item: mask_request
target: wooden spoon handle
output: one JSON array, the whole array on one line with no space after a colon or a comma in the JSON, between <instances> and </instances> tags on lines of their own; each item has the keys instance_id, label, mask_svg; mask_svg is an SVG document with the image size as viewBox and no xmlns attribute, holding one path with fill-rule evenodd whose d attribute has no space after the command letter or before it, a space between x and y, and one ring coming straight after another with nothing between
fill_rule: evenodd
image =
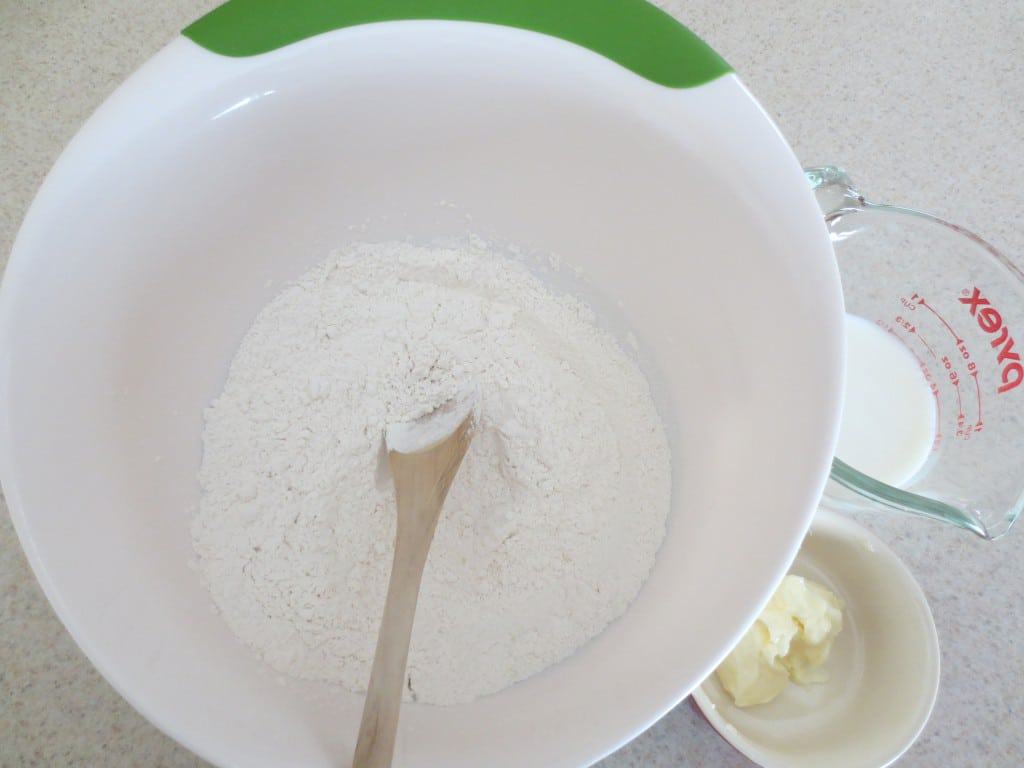
<instances>
[{"instance_id":1,"label":"wooden spoon handle","mask_svg":"<svg viewBox=\"0 0 1024 768\"><path fill-rule=\"evenodd\" d=\"M396 549L383 616L354 758L353 768L388 768L391 764L405 679L405 672L420 584L430 541L422 542L399 537L396 543Z\"/></svg>"},{"instance_id":2,"label":"wooden spoon handle","mask_svg":"<svg viewBox=\"0 0 1024 768\"><path fill-rule=\"evenodd\" d=\"M397 514L395 552L386 600L352 768L389 768L393 755L412 629L421 581L429 550L443 504L472 436L472 414L469 414L446 440L428 449L411 455L389 450L389 460L395 483Z\"/></svg>"}]
</instances>

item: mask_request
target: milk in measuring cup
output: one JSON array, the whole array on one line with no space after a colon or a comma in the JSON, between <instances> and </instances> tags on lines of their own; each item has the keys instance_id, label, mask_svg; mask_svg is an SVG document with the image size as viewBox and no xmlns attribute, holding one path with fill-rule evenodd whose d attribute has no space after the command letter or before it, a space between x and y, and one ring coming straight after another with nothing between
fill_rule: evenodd
<instances>
[{"instance_id":1,"label":"milk in measuring cup","mask_svg":"<svg viewBox=\"0 0 1024 768\"><path fill-rule=\"evenodd\" d=\"M847 351L846 393L837 454L839 459L861 472L892 486L901 486L912 478L925 462L931 450L936 430L936 408L935 399L915 356L893 335L863 318L846 315Z\"/></svg>"}]
</instances>

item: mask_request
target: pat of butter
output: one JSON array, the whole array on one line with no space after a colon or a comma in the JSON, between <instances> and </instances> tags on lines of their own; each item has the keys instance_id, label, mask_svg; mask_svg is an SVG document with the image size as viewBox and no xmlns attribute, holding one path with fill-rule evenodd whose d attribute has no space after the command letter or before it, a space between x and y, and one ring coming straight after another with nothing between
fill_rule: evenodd
<instances>
[{"instance_id":1,"label":"pat of butter","mask_svg":"<svg viewBox=\"0 0 1024 768\"><path fill-rule=\"evenodd\" d=\"M787 575L755 623L716 671L723 688L732 696L737 706L743 707L766 703L775 698L785 687L790 679L799 684L822 682L828 678L821 668L827 658L834 640L842 628L842 601L824 586L799 576Z\"/></svg>"}]
</instances>

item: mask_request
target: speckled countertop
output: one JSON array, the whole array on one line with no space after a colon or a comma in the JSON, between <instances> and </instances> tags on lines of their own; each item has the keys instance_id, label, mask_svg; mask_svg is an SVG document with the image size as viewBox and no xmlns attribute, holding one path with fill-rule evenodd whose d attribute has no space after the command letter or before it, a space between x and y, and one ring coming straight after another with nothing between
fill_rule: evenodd
<instances>
[{"instance_id":1,"label":"speckled countertop","mask_svg":"<svg viewBox=\"0 0 1024 768\"><path fill-rule=\"evenodd\" d=\"M729 60L779 124L805 165L835 162L845 165L871 197L929 210L984 234L1019 262L1024 259L1024 231L1019 224L1024 189L1024 4L1018 0L863 0L841 3L811 3L794 0L696 0L661 3ZM913 570L930 600L941 638L943 677L937 707L921 739L903 759L900 766L1018 766L1024 762L1024 529L994 546L936 524L881 514L860 519L889 543ZM215 0L170 0L146 4L125 0L0 0L0 258L6 258L18 226L46 171L85 118L117 84L193 18L217 4ZM58 622L29 571L6 513L0 515L0 760L1 766L195 766L204 764L144 721L99 677ZM700 721L687 700L648 732L602 763L603 768L749 765Z\"/></svg>"}]
</instances>

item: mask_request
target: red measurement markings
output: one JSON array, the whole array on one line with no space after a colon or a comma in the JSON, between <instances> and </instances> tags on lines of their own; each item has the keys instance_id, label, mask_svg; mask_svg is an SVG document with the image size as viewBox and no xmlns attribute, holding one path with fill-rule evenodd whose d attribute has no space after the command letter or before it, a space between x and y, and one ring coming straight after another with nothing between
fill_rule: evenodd
<instances>
[{"instance_id":1,"label":"red measurement markings","mask_svg":"<svg viewBox=\"0 0 1024 768\"><path fill-rule=\"evenodd\" d=\"M926 302L924 298L915 293L914 293L911 298L916 300L919 305L922 306L931 312L944 326L955 339L957 345L961 344L963 340L952 327L938 311Z\"/></svg>"},{"instance_id":2,"label":"red measurement markings","mask_svg":"<svg viewBox=\"0 0 1024 768\"><path fill-rule=\"evenodd\" d=\"M931 346L924 338L920 333L916 333L917 336L928 351L934 359L938 360L938 357L934 350Z\"/></svg>"},{"instance_id":3,"label":"red measurement markings","mask_svg":"<svg viewBox=\"0 0 1024 768\"><path fill-rule=\"evenodd\" d=\"M936 432L932 446L932 450L937 449L941 442L942 434L941 430L942 426L942 406L939 388L934 379L931 369L920 356L917 351L911 349L910 352L916 359L930 389L936 405Z\"/></svg>"},{"instance_id":4,"label":"red measurement markings","mask_svg":"<svg viewBox=\"0 0 1024 768\"><path fill-rule=\"evenodd\" d=\"M958 403L958 414L961 419L964 415L960 390L960 381L958 372L954 369L952 360L947 356L942 356L942 364L948 372L948 377L951 384L954 388L956 392Z\"/></svg>"},{"instance_id":5,"label":"red measurement markings","mask_svg":"<svg viewBox=\"0 0 1024 768\"><path fill-rule=\"evenodd\" d=\"M916 359L929 387L935 401L936 413L936 432L931 449L936 450L941 442L942 434L942 402L939 387L932 373L931 367L925 362L917 351L908 346L907 348ZM894 319L897 327L917 337L932 357L938 362L939 358L932 347L920 333L919 328L912 322L901 315L896 315ZM910 311L916 310L918 295L914 294L914 300L901 298L901 303ZM957 422L958 428L956 432L957 436L963 436L962 426L964 414L961 402ZM879 320L878 325L891 334L898 337L894 328ZM960 395L957 375L954 371L950 380L954 380L959 403ZM947 364L947 370L952 370L952 362L948 357L943 359Z\"/></svg>"},{"instance_id":6,"label":"red measurement markings","mask_svg":"<svg viewBox=\"0 0 1024 768\"><path fill-rule=\"evenodd\" d=\"M948 373L949 381L955 391L958 405L956 436L965 439L970 439L972 433L983 431L982 398L977 366L971 359L971 355L965 342L946 319L919 294L913 293L910 298L901 297L900 302L905 309L911 312L922 306L937 319L955 340L956 349L962 359L966 362L968 373L974 380L977 399L978 416L975 425L967 426L967 419L964 407L959 374L949 356L943 356L940 361ZM896 315L896 325L917 337L934 360L940 360L932 345L925 339L916 325L902 316ZM915 354L936 400L937 422L941 426L941 399L938 388L927 367L916 353Z\"/></svg>"},{"instance_id":7,"label":"red measurement markings","mask_svg":"<svg viewBox=\"0 0 1024 768\"><path fill-rule=\"evenodd\" d=\"M977 395L978 416L975 428L976 431L980 431L983 426L982 405L982 397L978 375L978 371L975 369L969 373L973 378L975 383Z\"/></svg>"},{"instance_id":8,"label":"red measurement markings","mask_svg":"<svg viewBox=\"0 0 1024 768\"><path fill-rule=\"evenodd\" d=\"M974 380L976 391L978 414L976 423L971 427L966 428L967 432L980 432L983 424L982 417L982 396L980 386L978 367L976 363L971 360L971 355L965 342L962 342L957 345L957 350L962 358L966 363L968 373Z\"/></svg>"},{"instance_id":9,"label":"red measurement markings","mask_svg":"<svg viewBox=\"0 0 1024 768\"><path fill-rule=\"evenodd\" d=\"M896 314L896 325L898 326L908 333L912 333L916 330L908 319L901 314ZM892 334L892 329L886 326L882 326L888 331Z\"/></svg>"},{"instance_id":10,"label":"red measurement markings","mask_svg":"<svg viewBox=\"0 0 1024 768\"><path fill-rule=\"evenodd\" d=\"M932 347L923 336L917 326L902 316L898 315L894 319L897 325L918 338L934 359L938 359L937 355Z\"/></svg>"},{"instance_id":11,"label":"red measurement markings","mask_svg":"<svg viewBox=\"0 0 1024 768\"><path fill-rule=\"evenodd\" d=\"M982 431L975 425L967 426L967 418L964 411L960 378L958 372L953 365L953 361L947 356L943 356L942 363L948 373L949 380L956 394L958 409L956 421L957 425L955 436L964 440L969 440L974 432ZM976 365L971 373L976 373ZM963 353L968 356L965 349Z\"/></svg>"}]
</instances>

